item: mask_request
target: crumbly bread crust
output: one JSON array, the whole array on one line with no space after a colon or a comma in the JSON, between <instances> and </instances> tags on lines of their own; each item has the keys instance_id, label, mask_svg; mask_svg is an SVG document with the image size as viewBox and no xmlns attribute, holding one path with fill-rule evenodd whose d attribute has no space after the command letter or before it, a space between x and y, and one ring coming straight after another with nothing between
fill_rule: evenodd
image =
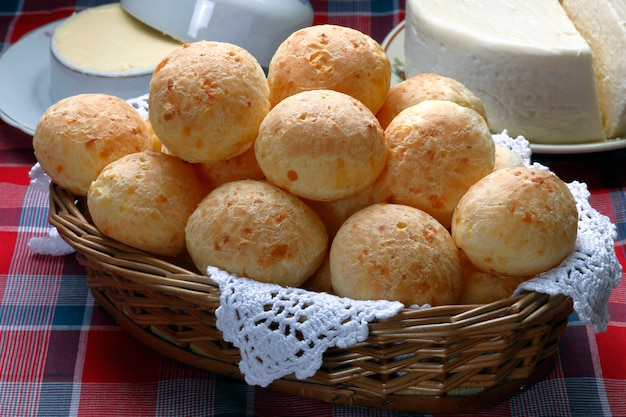
<instances>
[{"instance_id":1,"label":"crumbly bread crust","mask_svg":"<svg viewBox=\"0 0 626 417\"><path fill-rule=\"evenodd\" d=\"M204 190L191 165L174 156L150 150L124 156L105 167L91 186L87 198L87 202L90 214L95 225L102 233L116 240L137 248L160 255L174 256L182 252L185 246L184 230L189 216L204 196Z\"/></svg>"},{"instance_id":2,"label":"crumbly bread crust","mask_svg":"<svg viewBox=\"0 0 626 417\"><path fill-rule=\"evenodd\" d=\"M486 176L469 189L457 205L453 217L451 233L458 247L462 249L472 264L482 271L498 275L527 276L543 272L559 264L575 248L578 226L578 213L575 199L566 184L551 172L527 167L512 167L497 170Z\"/></svg>"},{"instance_id":3,"label":"crumbly bread crust","mask_svg":"<svg viewBox=\"0 0 626 417\"><path fill-rule=\"evenodd\" d=\"M187 248L196 266L203 272L211 265L245 277L286 286L300 286L321 264L327 249L328 239L324 226L319 218L306 204L296 197L264 181L243 180L227 183L213 190L200 204L189 219L186 228Z\"/></svg>"},{"instance_id":4,"label":"crumbly bread crust","mask_svg":"<svg viewBox=\"0 0 626 417\"><path fill-rule=\"evenodd\" d=\"M447 100L472 109L479 113L485 120L488 125L488 118L484 107L481 100L468 88L465 85L454 79L436 74L428 73L422 73L416 75L390 87L382 107L379 110L376 115L380 122L382 127L386 128L394 117L403 110L411 106L426 100Z\"/></svg>"},{"instance_id":5,"label":"crumbly bread crust","mask_svg":"<svg viewBox=\"0 0 626 417\"><path fill-rule=\"evenodd\" d=\"M82 94L63 99L48 107L37 124L33 137L33 146L35 155L42 168L54 182L76 195L85 196L91 183L107 164L127 154L150 149L151 141L149 130L146 123L137 111L123 99L105 94Z\"/></svg>"},{"instance_id":6,"label":"crumbly bread crust","mask_svg":"<svg viewBox=\"0 0 626 417\"><path fill-rule=\"evenodd\" d=\"M213 163L233 157L244 152L252 146L261 122L269 110L269 87L263 70L254 57L246 50L233 44L211 41L199 41L182 47L166 56L156 68L151 79L149 91L149 119L154 132L169 151L187 161L194 163Z\"/></svg>"},{"instance_id":7,"label":"crumbly bread crust","mask_svg":"<svg viewBox=\"0 0 626 417\"><path fill-rule=\"evenodd\" d=\"M273 107L285 98L302 91L317 89L331 89L351 95L362 102L375 114L380 108L391 83L391 63L381 45L369 36L352 28L333 25L314 25L296 31L281 44L271 59L268 71L268 79L271 92L269 96Z\"/></svg>"},{"instance_id":8,"label":"crumbly bread crust","mask_svg":"<svg viewBox=\"0 0 626 417\"><path fill-rule=\"evenodd\" d=\"M330 90L309 90L288 97L271 110L261 124L255 144L255 152L259 165L269 181L301 197L313 200L330 201L350 196L370 186L380 174L386 160L386 146L383 131L373 113L358 100L346 94Z\"/></svg>"},{"instance_id":9,"label":"crumbly bread crust","mask_svg":"<svg viewBox=\"0 0 626 417\"><path fill-rule=\"evenodd\" d=\"M337 295L358 299L378 299L397 300L407 305L418 304L443 305L456 303L460 294L462 283L462 268L458 250L448 231L431 216L421 210L408 206L393 204L375 204L364 209L351 216L338 231L332 244L330 254L330 264L332 287Z\"/></svg>"},{"instance_id":10,"label":"crumbly bread crust","mask_svg":"<svg viewBox=\"0 0 626 417\"><path fill-rule=\"evenodd\" d=\"M448 228L450 224L455 206L470 186L493 170L494 162L495 144L484 119L475 111L452 102L443 100L427 100L403 110L385 130L388 150L386 165L380 176L373 185L373 195L376 202L404 204L426 211Z\"/></svg>"}]
</instances>

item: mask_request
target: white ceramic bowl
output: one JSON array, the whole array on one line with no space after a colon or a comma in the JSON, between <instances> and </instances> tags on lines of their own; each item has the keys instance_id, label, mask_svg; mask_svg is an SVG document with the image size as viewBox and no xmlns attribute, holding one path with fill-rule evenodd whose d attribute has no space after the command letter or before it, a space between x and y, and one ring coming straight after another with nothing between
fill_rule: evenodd
<instances>
[{"instance_id":1,"label":"white ceramic bowl","mask_svg":"<svg viewBox=\"0 0 626 417\"><path fill-rule=\"evenodd\" d=\"M51 95L54 102L69 96L85 93L105 93L128 99L140 96L148 92L150 80L155 67L170 50L180 47L181 42L170 38L140 22L122 9L118 3L91 8L75 14L56 28L52 37L50 48L50 65ZM68 41L73 47L63 49L61 41ZM65 49L72 50L74 56L70 57ZM82 29L85 22L94 26ZM82 19L78 27L73 19ZM115 30L117 38L112 37L111 30ZM73 24L70 32L66 24ZM109 67L108 62L115 62L114 66ZM92 66L86 63L94 61ZM110 22L105 20L111 18Z\"/></svg>"},{"instance_id":2,"label":"white ceramic bowl","mask_svg":"<svg viewBox=\"0 0 626 417\"><path fill-rule=\"evenodd\" d=\"M306 0L135 0L121 0L121 5L131 14L145 23L183 42L193 42L201 40L212 40L233 43L246 49L254 56L264 68L268 67L272 56L280 44L292 33L297 30L312 24L314 15L312 5Z\"/></svg>"}]
</instances>

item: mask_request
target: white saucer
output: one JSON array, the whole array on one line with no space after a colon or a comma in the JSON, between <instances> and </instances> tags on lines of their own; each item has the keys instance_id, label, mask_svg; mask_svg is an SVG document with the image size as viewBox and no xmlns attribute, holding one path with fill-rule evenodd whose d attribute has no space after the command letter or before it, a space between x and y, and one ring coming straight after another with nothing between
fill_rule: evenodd
<instances>
[{"instance_id":1,"label":"white saucer","mask_svg":"<svg viewBox=\"0 0 626 417\"><path fill-rule=\"evenodd\" d=\"M539 144L530 144L533 153L544 154L566 154L589 153L614 150L626 148L626 138L618 138L609 140L602 142L579 144L563 144L559 145ZM404 70L404 64L405 60L404 53L404 36L405 22L403 21L394 28L384 39L382 45L391 60L393 68L391 84L393 85L402 81L405 77Z\"/></svg>"},{"instance_id":2,"label":"white saucer","mask_svg":"<svg viewBox=\"0 0 626 417\"><path fill-rule=\"evenodd\" d=\"M54 28L65 19L47 24L34 30L25 35L3 52L0 56L0 79L4 81L0 94L0 119L32 136L39 119L44 112L53 102L50 90L50 74L49 47Z\"/></svg>"}]
</instances>

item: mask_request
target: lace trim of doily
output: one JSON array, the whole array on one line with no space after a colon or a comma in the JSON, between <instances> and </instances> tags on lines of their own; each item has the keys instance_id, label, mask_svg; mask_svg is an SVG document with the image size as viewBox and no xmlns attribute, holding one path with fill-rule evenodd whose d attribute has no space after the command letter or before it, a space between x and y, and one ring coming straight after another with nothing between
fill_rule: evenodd
<instances>
[{"instance_id":1,"label":"lace trim of doily","mask_svg":"<svg viewBox=\"0 0 626 417\"><path fill-rule=\"evenodd\" d=\"M207 272L220 286L220 307L216 310L217 326L223 333L224 339L240 349L242 358L239 367L248 384L266 387L274 380L293 373L300 380L314 375L321 366L324 352L331 347L347 348L368 338L368 323L373 320L393 317L404 307L401 303L388 301L359 301L296 288L285 288L278 285L262 283L239 277L210 266Z\"/></svg>"},{"instance_id":2,"label":"lace trim of doily","mask_svg":"<svg viewBox=\"0 0 626 417\"><path fill-rule=\"evenodd\" d=\"M148 103L149 93L141 96L127 100L127 102L135 108L140 114L144 119L148 119Z\"/></svg>"}]
</instances>

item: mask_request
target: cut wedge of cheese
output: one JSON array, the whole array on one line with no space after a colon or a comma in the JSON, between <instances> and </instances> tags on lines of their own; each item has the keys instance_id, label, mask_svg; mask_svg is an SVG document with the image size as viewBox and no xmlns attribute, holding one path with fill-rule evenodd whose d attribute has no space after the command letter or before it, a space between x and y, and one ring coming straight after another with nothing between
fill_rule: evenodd
<instances>
[{"instance_id":1,"label":"cut wedge of cheese","mask_svg":"<svg viewBox=\"0 0 626 417\"><path fill-rule=\"evenodd\" d=\"M622 0L561 0L562 6L576 27L592 48L594 59L594 67L596 74L598 95L606 134L610 138L626 134L626 50L626 2Z\"/></svg>"},{"instance_id":2,"label":"cut wedge of cheese","mask_svg":"<svg viewBox=\"0 0 626 417\"><path fill-rule=\"evenodd\" d=\"M511 136L523 135L533 143L570 144L606 140L596 86L592 49L568 17L558 0L513 0L504 2L499 0L407 0L405 54L407 76L430 72L457 79L468 87L482 100L487 112L492 130L498 132L506 129Z\"/></svg>"}]
</instances>

